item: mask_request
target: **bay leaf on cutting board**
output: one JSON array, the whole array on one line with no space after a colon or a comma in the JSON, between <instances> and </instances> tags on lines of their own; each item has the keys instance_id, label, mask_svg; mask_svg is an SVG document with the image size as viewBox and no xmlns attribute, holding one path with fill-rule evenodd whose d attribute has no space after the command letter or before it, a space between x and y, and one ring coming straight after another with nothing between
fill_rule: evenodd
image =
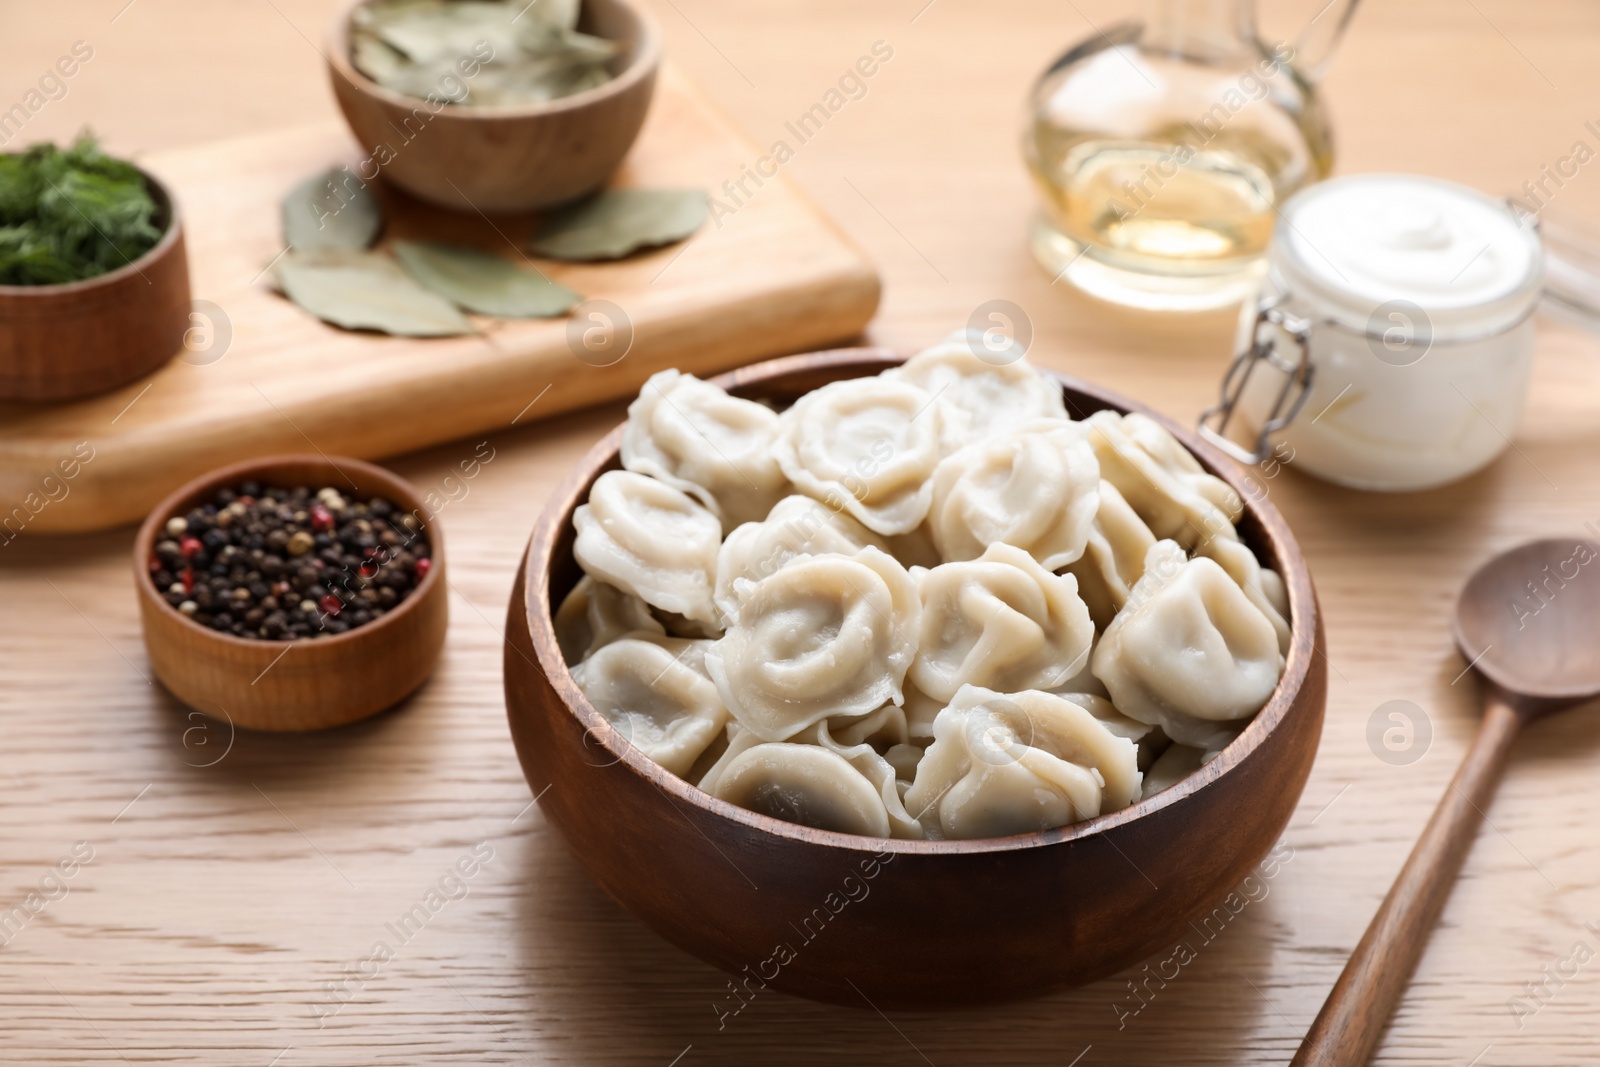
<instances>
[{"instance_id":1,"label":"bay leaf on cutting board","mask_svg":"<svg viewBox=\"0 0 1600 1067\"><path fill-rule=\"evenodd\" d=\"M370 329L401 336L436 337L473 333L473 326L449 300L422 287L391 258L380 253L338 248L326 248L309 252L293 251L281 258L273 269L279 289L299 306L327 322L348 329Z\"/></svg>"},{"instance_id":2,"label":"bay leaf on cutting board","mask_svg":"<svg viewBox=\"0 0 1600 1067\"><path fill-rule=\"evenodd\" d=\"M511 318L541 318L559 316L583 300L582 295L539 274L476 248L431 241L395 241L391 249L403 268L420 284L469 311Z\"/></svg>"},{"instance_id":3,"label":"bay leaf on cutting board","mask_svg":"<svg viewBox=\"0 0 1600 1067\"><path fill-rule=\"evenodd\" d=\"M707 192L697 189L618 188L605 190L579 203L552 212L542 220L529 250L552 259L579 261L618 259L638 250L675 243L690 236L703 225L710 211Z\"/></svg>"},{"instance_id":4,"label":"bay leaf on cutting board","mask_svg":"<svg viewBox=\"0 0 1600 1067\"><path fill-rule=\"evenodd\" d=\"M360 250L369 247L377 237L383 222L380 207L365 183L346 167L333 167L312 175L295 186L281 202L281 214L284 242L297 252L336 248Z\"/></svg>"}]
</instances>

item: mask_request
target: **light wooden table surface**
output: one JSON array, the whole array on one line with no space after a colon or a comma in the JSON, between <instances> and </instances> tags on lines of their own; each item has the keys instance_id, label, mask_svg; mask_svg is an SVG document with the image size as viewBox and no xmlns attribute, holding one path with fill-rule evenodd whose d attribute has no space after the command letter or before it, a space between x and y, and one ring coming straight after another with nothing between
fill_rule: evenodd
<instances>
[{"instance_id":1,"label":"light wooden table surface","mask_svg":"<svg viewBox=\"0 0 1600 1067\"><path fill-rule=\"evenodd\" d=\"M500 674L501 624L516 561L547 490L620 412L620 406L488 436L496 458L445 513L454 585L451 636L435 678L410 705L361 726L311 737L243 736L192 720L149 679L130 586L129 531L0 548L0 910L21 902L80 840L93 857L0 952L0 1062L179 1062L236 1065L483 1063L712 1064L851 1062L881 1064L1249 1064L1286 1062L1431 810L1475 726L1475 697L1446 631L1456 585L1479 558L1524 539L1600 521L1600 346L1592 336L1541 316L1539 369L1516 448L1477 478L1432 494L1385 498L1336 490L1289 471L1269 484L1313 565L1328 623L1332 689L1320 758L1285 840L1293 855L1249 908L1120 1030L1117 979L1001 1010L887 1017L768 995L718 1030L723 977L665 944L597 893L531 804L505 726ZM1022 99L1033 75L1067 45L1122 16L1110 1L845 0L651 0L667 32L669 53L759 144L772 141L878 39L895 51L869 90L800 150L787 170L880 263L888 288L871 340L913 348L937 340L990 298L1015 300L1032 318L1037 359L1139 396L1187 421L1208 402L1229 354L1225 322L1162 327L1105 313L1048 284L1023 247L1031 197L1015 150ZM1594 1064L1600 1057L1600 960L1578 965L1600 946L1600 722L1591 706L1531 728L1379 1057L1381 1064ZM1586 140L1600 94L1600 8L1577 0L1375 0L1360 12L1327 85L1340 143L1340 171L1415 170L1510 192ZM26 129L24 139L67 136L88 123L121 153L184 145L321 118L334 110L316 51L332 3L322 0L5 2L0 14L0 107L8 106L79 39L95 56ZM493 857L385 966L365 966L372 944L472 848ZM1375 708L1410 700L1431 725L1431 745L1408 766L1378 760L1366 738ZM400 474L431 488L478 443L470 440L393 461ZM1559 205L1600 219L1600 170L1584 169L1559 192ZM1270 21L1293 28L1309 11L1273 6ZM1512 1001L1561 968L1537 1000Z\"/></svg>"}]
</instances>

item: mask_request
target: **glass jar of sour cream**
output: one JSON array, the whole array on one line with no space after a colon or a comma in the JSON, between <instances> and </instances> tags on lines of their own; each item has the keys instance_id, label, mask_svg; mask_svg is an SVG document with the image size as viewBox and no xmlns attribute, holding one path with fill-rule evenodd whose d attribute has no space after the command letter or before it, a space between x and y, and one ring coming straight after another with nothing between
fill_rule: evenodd
<instances>
[{"instance_id":1,"label":"glass jar of sour cream","mask_svg":"<svg viewBox=\"0 0 1600 1067\"><path fill-rule=\"evenodd\" d=\"M1540 296L1543 268L1539 237L1505 203L1456 183L1415 175L1371 174L1334 179L1305 189L1285 204L1268 252L1269 268L1257 300L1244 306L1235 360L1224 380L1222 402L1201 417L1202 434L1244 463L1260 462L1274 449L1293 466L1342 485L1384 491L1422 490L1457 480L1487 465L1508 446L1519 422L1534 353L1533 311ZM1253 448L1238 445L1226 433L1234 416L1254 431Z\"/></svg>"}]
</instances>

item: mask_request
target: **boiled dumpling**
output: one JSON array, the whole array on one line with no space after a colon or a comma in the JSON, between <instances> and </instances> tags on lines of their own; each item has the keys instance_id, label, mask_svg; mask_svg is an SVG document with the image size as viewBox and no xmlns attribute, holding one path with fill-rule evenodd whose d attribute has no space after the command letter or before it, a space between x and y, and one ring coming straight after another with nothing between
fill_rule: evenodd
<instances>
[{"instance_id":1,"label":"boiled dumpling","mask_svg":"<svg viewBox=\"0 0 1600 1067\"><path fill-rule=\"evenodd\" d=\"M1138 799L1141 786L1135 743L1113 734L1087 710L1062 697L1037 691L1002 694L975 686L965 686L935 721L935 741L918 766L916 779L904 797L907 810L920 815L929 836L966 839L1002 836L1057 827L1122 809Z\"/></svg>"},{"instance_id":2,"label":"boiled dumpling","mask_svg":"<svg viewBox=\"0 0 1600 1067\"><path fill-rule=\"evenodd\" d=\"M802 732L800 739L831 751L840 756L873 785L882 801L887 812L891 836L904 839L919 839L925 836L921 823L906 811L897 784L897 776L894 766L872 746L863 742L848 743L834 737L826 720Z\"/></svg>"},{"instance_id":3,"label":"boiled dumpling","mask_svg":"<svg viewBox=\"0 0 1600 1067\"><path fill-rule=\"evenodd\" d=\"M1130 717L1161 727L1174 741L1208 748L1266 705L1285 665L1272 624L1219 565L1209 558L1187 559L1178 544L1163 540L1151 548L1142 576L1125 606L1105 632L1094 650L1093 672L1105 684L1117 709Z\"/></svg>"},{"instance_id":4,"label":"boiled dumpling","mask_svg":"<svg viewBox=\"0 0 1600 1067\"><path fill-rule=\"evenodd\" d=\"M643 633L630 635L602 647L572 669L573 679L595 709L633 747L674 774L685 775L723 729L728 714L715 686L704 672L703 658L707 642L688 641Z\"/></svg>"},{"instance_id":5,"label":"boiled dumpling","mask_svg":"<svg viewBox=\"0 0 1600 1067\"><path fill-rule=\"evenodd\" d=\"M904 534L916 529L925 519L931 497L930 477L940 460L959 443L951 425L952 411L932 403L933 396L906 382L871 378L837 381L805 395L781 416L775 451L781 469L797 488L835 510L845 510L873 531L885 535Z\"/></svg>"},{"instance_id":6,"label":"boiled dumpling","mask_svg":"<svg viewBox=\"0 0 1600 1067\"><path fill-rule=\"evenodd\" d=\"M702 791L714 795L717 784L729 764L745 751L765 742L744 728L734 719L729 717L724 730L724 738L726 743L717 759L704 772L696 784Z\"/></svg>"},{"instance_id":7,"label":"boiled dumpling","mask_svg":"<svg viewBox=\"0 0 1600 1067\"><path fill-rule=\"evenodd\" d=\"M1111 483L1102 479L1100 483L1096 518L1090 529L1084 554L1065 569L1078 579L1079 591L1097 627L1103 630L1126 602L1130 591L1143 572L1145 556L1157 540L1148 527Z\"/></svg>"},{"instance_id":8,"label":"boiled dumpling","mask_svg":"<svg viewBox=\"0 0 1600 1067\"><path fill-rule=\"evenodd\" d=\"M691 639L714 639L721 636L724 629L720 621L710 622L690 618L679 614L658 609L653 614L663 627L669 636Z\"/></svg>"},{"instance_id":9,"label":"boiled dumpling","mask_svg":"<svg viewBox=\"0 0 1600 1067\"><path fill-rule=\"evenodd\" d=\"M1157 538L1172 538L1188 549L1211 537L1235 537L1233 524L1242 513L1242 502L1224 482L1206 472L1170 433L1146 416L1101 410L1085 420L1089 442L1099 460L1101 477L1112 483Z\"/></svg>"},{"instance_id":10,"label":"boiled dumpling","mask_svg":"<svg viewBox=\"0 0 1600 1067\"><path fill-rule=\"evenodd\" d=\"M573 553L585 572L634 595L654 607L714 626L718 620L712 594L722 527L715 516L683 492L653 478L630 471L609 471L596 480L587 503L576 510L573 520L577 533Z\"/></svg>"},{"instance_id":11,"label":"boiled dumpling","mask_svg":"<svg viewBox=\"0 0 1600 1067\"><path fill-rule=\"evenodd\" d=\"M903 567L885 552L869 547L852 555L830 554L797 558L762 580L737 591L738 610L730 619L726 634L707 651L707 666L734 718L764 741L779 741L828 716L861 715L903 700L902 683L913 656L920 611L915 585Z\"/></svg>"},{"instance_id":12,"label":"boiled dumpling","mask_svg":"<svg viewBox=\"0 0 1600 1067\"><path fill-rule=\"evenodd\" d=\"M1146 799L1173 786L1199 769L1205 761L1207 753L1203 749L1181 744L1172 744L1158 757L1145 774L1140 799Z\"/></svg>"},{"instance_id":13,"label":"boiled dumpling","mask_svg":"<svg viewBox=\"0 0 1600 1067\"><path fill-rule=\"evenodd\" d=\"M1057 420L1036 420L1011 431L979 439L941 462L934 475L929 525L940 555L945 561L974 560L990 545L1002 542L1028 551L1047 569L1056 570L1078 559L1084 552L1099 505L1100 469L1080 424Z\"/></svg>"},{"instance_id":14,"label":"boiled dumpling","mask_svg":"<svg viewBox=\"0 0 1600 1067\"><path fill-rule=\"evenodd\" d=\"M715 591L716 606L728 617L738 609L733 587L739 579L757 583L797 556L831 553L852 554L870 545L887 551L887 543L848 515L834 511L809 497L794 494L778 502L762 522L745 523L729 533L718 554Z\"/></svg>"},{"instance_id":15,"label":"boiled dumpling","mask_svg":"<svg viewBox=\"0 0 1600 1067\"><path fill-rule=\"evenodd\" d=\"M1137 743L1159 728L1122 715L1108 698L1089 693L1075 692L1055 692L1054 694L1077 705L1090 713L1115 736L1126 738Z\"/></svg>"},{"instance_id":16,"label":"boiled dumpling","mask_svg":"<svg viewBox=\"0 0 1600 1067\"><path fill-rule=\"evenodd\" d=\"M553 620L558 643L567 664L576 664L600 648L633 631L644 631L664 636L666 632L661 623L654 618L643 600L585 575L564 599Z\"/></svg>"},{"instance_id":17,"label":"boiled dumpling","mask_svg":"<svg viewBox=\"0 0 1600 1067\"><path fill-rule=\"evenodd\" d=\"M1102 683L1093 674L1091 669L1093 650L1092 642L1089 656L1080 670L1057 686L1052 687L1050 691L1065 694L1070 693L1087 694L1103 697L1109 700L1109 694ZM1099 640L1096 634L1095 641Z\"/></svg>"},{"instance_id":18,"label":"boiled dumpling","mask_svg":"<svg viewBox=\"0 0 1600 1067\"><path fill-rule=\"evenodd\" d=\"M1122 415L1122 429L1136 441L1142 449L1165 469L1180 476L1229 517L1231 523L1237 523L1243 513L1243 500L1225 481L1208 473L1190 451L1167 430L1149 416L1135 412Z\"/></svg>"},{"instance_id":19,"label":"boiled dumpling","mask_svg":"<svg viewBox=\"0 0 1600 1067\"><path fill-rule=\"evenodd\" d=\"M868 744L881 753L894 745L908 743L910 739L904 707L890 703L866 715L832 717L825 721L832 739L844 746Z\"/></svg>"},{"instance_id":20,"label":"boiled dumpling","mask_svg":"<svg viewBox=\"0 0 1600 1067\"><path fill-rule=\"evenodd\" d=\"M922 612L919 647L909 675L919 691L939 701L949 701L962 686L970 684L1010 692L1058 687L1078 673L1086 663L1095 631L1072 576L1052 574L1022 549L994 543L977 560L945 564L922 573L919 584Z\"/></svg>"},{"instance_id":21,"label":"boiled dumpling","mask_svg":"<svg viewBox=\"0 0 1600 1067\"><path fill-rule=\"evenodd\" d=\"M890 837L892 826L880 789L838 753L812 744L757 743L736 754L719 772L708 790L717 798L764 815L813 828L872 837Z\"/></svg>"},{"instance_id":22,"label":"boiled dumpling","mask_svg":"<svg viewBox=\"0 0 1600 1067\"><path fill-rule=\"evenodd\" d=\"M940 405L960 412L970 438L979 438L1010 430L1023 421L1035 418L1067 419L1061 386L1048 379L1011 348L987 360L978 353L988 353L982 335L974 331L959 331L942 343L918 353L901 366L885 372L881 377L909 382L937 398Z\"/></svg>"},{"instance_id":23,"label":"boiled dumpling","mask_svg":"<svg viewBox=\"0 0 1600 1067\"><path fill-rule=\"evenodd\" d=\"M1260 571L1260 585L1265 596L1281 617L1286 620L1290 619L1291 612L1286 584L1283 578L1277 571L1263 566Z\"/></svg>"},{"instance_id":24,"label":"boiled dumpling","mask_svg":"<svg viewBox=\"0 0 1600 1067\"><path fill-rule=\"evenodd\" d=\"M943 710L947 701L932 697L918 689L912 679L908 675L904 687L904 710L906 715L908 734L913 743L926 744L933 739L933 724L939 712Z\"/></svg>"},{"instance_id":25,"label":"boiled dumpling","mask_svg":"<svg viewBox=\"0 0 1600 1067\"><path fill-rule=\"evenodd\" d=\"M1146 772L1141 798L1147 798L1176 784L1216 758L1243 731L1240 727L1219 736L1216 744L1204 748L1181 744L1169 744Z\"/></svg>"},{"instance_id":26,"label":"boiled dumpling","mask_svg":"<svg viewBox=\"0 0 1600 1067\"><path fill-rule=\"evenodd\" d=\"M1068 687L1051 691L1092 713L1112 734L1134 741L1138 747L1138 767L1143 773L1172 742L1158 726L1149 725L1121 714L1107 697L1098 693L1074 691Z\"/></svg>"},{"instance_id":27,"label":"boiled dumpling","mask_svg":"<svg viewBox=\"0 0 1600 1067\"><path fill-rule=\"evenodd\" d=\"M624 468L650 475L694 497L721 519L726 531L742 523L761 519L787 491L787 483L772 453L778 415L761 404L731 396L716 386L675 370L663 370L647 380L638 397L630 406L621 444L621 457Z\"/></svg>"},{"instance_id":28,"label":"boiled dumpling","mask_svg":"<svg viewBox=\"0 0 1600 1067\"><path fill-rule=\"evenodd\" d=\"M1261 566L1252 550L1240 542L1226 538L1211 538L1197 546L1196 555L1213 559L1222 567L1273 626L1278 638L1280 652L1287 654L1290 642L1290 630L1284 611L1278 607L1273 594L1283 590L1281 578L1274 572Z\"/></svg>"}]
</instances>

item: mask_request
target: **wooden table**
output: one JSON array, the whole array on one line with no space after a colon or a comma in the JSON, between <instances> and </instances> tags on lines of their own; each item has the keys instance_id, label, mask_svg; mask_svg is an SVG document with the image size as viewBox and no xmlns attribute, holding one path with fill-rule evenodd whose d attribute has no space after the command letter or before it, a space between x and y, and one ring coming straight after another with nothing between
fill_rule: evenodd
<instances>
[{"instance_id":1,"label":"wooden table","mask_svg":"<svg viewBox=\"0 0 1600 1067\"><path fill-rule=\"evenodd\" d=\"M1333 683L1322 753L1284 843L1292 852L1258 899L1119 1030L1126 983L1115 979L1000 1011L891 1017L767 996L718 1030L724 977L669 947L598 894L541 818L509 745L500 684L501 624L516 559L548 489L620 412L620 406L488 435L495 459L443 513L452 551L452 630L435 679L408 707L354 728L307 737L228 737L150 685L130 584L130 530L51 541L22 539L0 550L0 910L22 902L57 861L93 851L56 898L0 948L0 1062L182 1062L235 1065L485 1063L714 1064L849 1062L884 1064L1252 1064L1286 1062L1442 790L1475 725L1475 696L1446 632L1456 586L1477 559L1520 540L1600 522L1600 343L1545 316L1530 409L1511 452L1479 477L1435 493L1385 498L1335 490L1290 471L1269 483L1314 567L1328 621ZM1161 329L1095 308L1048 284L1023 247L1030 196L1016 151L1020 103L1031 77L1063 47L1122 16L1110 0L905 0L748 4L654 0L672 55L760 143L770 142L879 39L894 59L785 169L881 263L888 292L871 340L914 348L943 336L988 298L1012 299L1032 317L1037 359L1139 396L1186 420L1207 403L1229 353L1224 320ZM1574 946L1600 947L1599 723L1592 707L1532 727L1378 1059L1382 1064L1594 1064L1600 1044L1600 961L1573 968ZM1600 8L1571 1L1391 0L1362 9L1327 86L1341 145L1340 170L1416 170L1510 192L1570 151L1600 98ZM0 105L8 106L80 38L96 51L59 99L31 119L24 138L63 137L90 122L115 151L153 150L320 118L333 111L317 52L330 0L10 2L0 40ZM367 964L373 944L473 848L493 857L382 966ZM1412 701L1431 724L1432 744L1409 766L1379 761L1366 740L1374 710L1389 700ZM426 490L477 448L475 439L402 458L392 466ZM1559 192L1559 206L1600 217L1600 171L1583 170ZM1267 22L1295 26L1309 10L1272 7ZM1524 988L1564 968L1536 999Z\"/></svg>"}]
</instances>

